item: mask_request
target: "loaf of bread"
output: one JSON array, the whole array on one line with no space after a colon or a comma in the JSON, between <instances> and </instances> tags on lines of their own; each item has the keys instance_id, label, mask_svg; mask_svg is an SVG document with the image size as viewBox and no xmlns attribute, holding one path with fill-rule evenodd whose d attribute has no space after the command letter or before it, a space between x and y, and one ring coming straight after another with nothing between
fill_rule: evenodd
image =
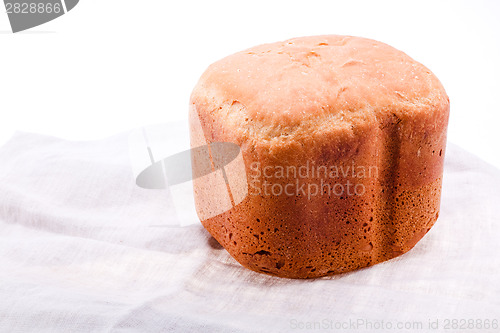
<instances>
[{"instance_id":1,"label":"loaf of bread","mask_svg":"<svg viewBox=\"0 0 500 333\"><path fill-rule=\"evenodd\" d=\"M206 143L229 142L239 145L244 173L238 177L245 194L222 211L217 211L217 191L231 190L231 182L220 186L207 186L205 178L194 179L195 202L202 224L215 239L242 265L254 271L290 278L311 278L345 272L379 263L407 252L428 232L438 218L439 212L443 165L449 109L449 100L442 85L431 71L405 54L383 43L359 37L329 35L299 38L257 46L229 56L211 65L201 77L192 94L190 104L192 146L199 146L200 136ZM208 204L212 208L218 214L206 214Z\"/></svg>"}]
</instances>

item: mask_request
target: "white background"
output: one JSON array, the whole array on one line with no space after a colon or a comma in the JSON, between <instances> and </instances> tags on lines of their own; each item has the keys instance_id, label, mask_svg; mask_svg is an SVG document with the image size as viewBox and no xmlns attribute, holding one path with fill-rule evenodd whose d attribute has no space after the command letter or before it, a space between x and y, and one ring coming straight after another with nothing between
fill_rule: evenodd
<instances>
[{"instance_id":1,"label":"white background","mask_svg":"<svg viewBox=\"0 0 500 333\"><path fill-rule=\"evenodd\" d=\"M499 144L500 140L498 96L500 92L500 1L225 1L180 1L80 0L80 4L67 14L53 21L22 33L12 34L6 13L0 12L0 146L17 130L37 132L75 140L99 139L143 125L186 119L189 95L199 76L209 64L229 54L255 45L299 36L321 34L342 34L368 37L385 42L405 52L431 69L443 83L451 99L451 114L448 139L500 168Z\"/></svg>"}]
</instances>

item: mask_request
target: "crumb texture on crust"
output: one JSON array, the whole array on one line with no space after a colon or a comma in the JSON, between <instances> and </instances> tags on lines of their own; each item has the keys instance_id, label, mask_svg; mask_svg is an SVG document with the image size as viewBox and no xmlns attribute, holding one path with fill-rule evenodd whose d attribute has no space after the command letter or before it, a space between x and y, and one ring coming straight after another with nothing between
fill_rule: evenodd
<instances>
[{"instance_id":1,"label":"crumb texture on crust","mask_svg":"<svg viewBox=\"0 0 500 333\"><path fill-rule=\"evenodd\" d=\"M258 46L227 57L211 65L202 76L191 96L190 113L198 118L204 142L234 142L240 146L249 185L254 181L254 164L272 169L312 165L345 170L352 166L375 167L374 175L363 177L348 173L337 179L307 173L306 177L270 175L265 180L283 189L290 184L325 184L329 189L346 182L363 186L363 195L339 195L323 190L313 196L298 193L294 195L257 193L251 190L244 200L222 214L202 220L202 224L229 253L244 266L259 272L292 278L310 278L345 272L379 263L409 251L429 230L438 218L449 107L449 100L440 82L428 69L405 54L385 44L364 38L345 36L313 36ZM207 202L206 184L194 179L195 202L198 207ZM193 143L201 134L190 128Z\"/></svg>"}]
</instances>

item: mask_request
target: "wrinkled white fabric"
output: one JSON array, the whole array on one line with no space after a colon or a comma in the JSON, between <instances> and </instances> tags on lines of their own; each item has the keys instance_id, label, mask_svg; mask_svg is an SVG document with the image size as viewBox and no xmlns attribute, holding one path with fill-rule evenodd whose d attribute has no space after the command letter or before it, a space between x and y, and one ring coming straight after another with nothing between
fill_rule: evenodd
<instances>
[{"instance_id":1,"label":"wrinkled white fabric","mask_svg":"<svg viewBox=\"0 0 500 333\"><path fill-rule=\"evenodd\" d=\"M136 187L129 154L129 132L100 141L74 142L28 133L18 133L0 149L0 332L280 332L324 331L381 332L391 330L400 332L425 331L454 331L451 320L468 320L474 332L499 331L490 325L500 318L500 171L450 143L447 150L440 218L435 226L409 253L384 263L350 273L314 280L289 280L258 274L242 267L214 242L197 221L190 225L175 220L176 213L169 190L147 190Z\"/></svg>"}]
</instances>

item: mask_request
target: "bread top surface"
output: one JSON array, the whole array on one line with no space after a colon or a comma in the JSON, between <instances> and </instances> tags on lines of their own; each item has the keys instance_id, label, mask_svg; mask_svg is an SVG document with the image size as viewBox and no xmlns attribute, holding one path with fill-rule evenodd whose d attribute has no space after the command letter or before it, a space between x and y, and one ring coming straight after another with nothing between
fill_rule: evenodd
<instances>
[{"instance_id":1,"label":"bread top surface","mask_svg":"<svg viewBox=\"0 0 500 333\"><path fill-rule=\"evenodd\" d=\"M349 36L328 35L296 38L274 43L261 45L233 54L210 65L200 79L191 96L191 104L202 107L200 112L208 112L226 122L228 126L239 130L241 136L256 135L268 140L285 135L288 139L293 139L294 133L298 135L313 131L350 129L355 122L373 122L384 115L390 114L403 118L418 116L431 117L449 110L449 100L443 87L435 75L428 69L402 52L386 44L369 39Z\"/></svg>"}]
</instances>

